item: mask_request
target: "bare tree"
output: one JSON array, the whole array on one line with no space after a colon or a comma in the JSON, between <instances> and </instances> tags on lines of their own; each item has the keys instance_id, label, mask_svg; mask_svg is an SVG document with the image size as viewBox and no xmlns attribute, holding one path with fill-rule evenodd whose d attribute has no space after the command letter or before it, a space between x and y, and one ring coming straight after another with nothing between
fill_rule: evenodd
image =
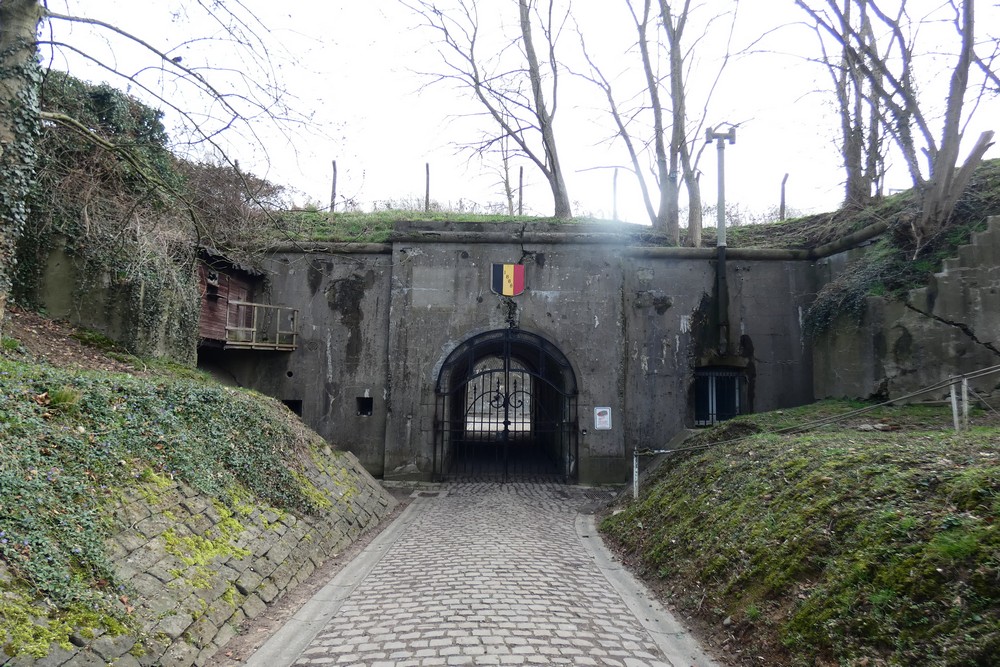
<instances>
[{"instance_id":1,"label":"bare tree","mask_svg":"<svg viewBox=\"0 0 1000 667\"><path fill-rule=\"evenodd\" d=\"M535 164L545 177L553 197L555 218L571 218L572 210L554 131L558 96L559 65L556 56L557 43L568 15L557 13L555 0L518 0L517 34L494 34L484 36L477 0L457 0L446 10L431 0L399 0L403 4L421 18L424 25L438 33L439 51L444 68L443 73L423 73L438 81L453 81L470 90L499 131L474 146L475 151L485 155L497 141L509 136L525 157ZM537 26L544 37L544 59L538 56L534 35Z\"/></svg>"},{"instance_id":2,"label":"bare tree","mask_svg":"<svg viewBox=\"0 0 1000 667\"><path fill-rule=\"evenodd\" d=\"M905 0L899 3L897 12L890 15L877 0L854 0L844 7L857 6L879 24L876 32L884 31L881 54L862 24L855 26L836 0L815 1L795 0L820 29L834 39L864 78L872 100L884 109L882 123L904 158L913 183L921 198L921 211L911 224L916 257L924 246L949 220L955 204L992 141L993 131L982 132L962 164L958 163L959 152L969 116L966 107L970 94L981 95L984 87L970 87L971 64L984 62L975 55L975 0L948 0L945 6L951 10L955 36L950 56L952 63L944 104L942 129L936 134L931 128L936 100L919 97L915 83L916 36L922 20L909 16Z\"/></svg>"},{"instance_id":3,"label":"bare tree","mask_svg":"<svg viewBox=\"0 0 1000 667\"><path fill-rule=\"evenodd\" d=\"M876 69L867 66L880 80L870 84L855 59L858 54L865 58L865 53L879 53L879 48L867 9L868 0L857 0L857 10L853 12L854 0L843 0L841 32L847 34L856 23L856 33L868 46L859 54L841 45L839 49L839 59L835 60L827 51L823 33L816 27L822 52L822 61L830 75L839 113L841 135L840 150L845 170L845 189L844 206L852 208L861 208L871 203L878 194L885 167L883 107L877 95L872 95L872 89L883 84Z\"/></svg>"},{"instance_id":4,"label":"bare tree","mask_svg":"<svg viewBox=\"0 0 1000 667\"><path fill-rule=\"evenodd\" d=\"M666 0L642 0L641 9L637 9L633 0L626 3L636 30L636 45L645 83L639 107L623 108L616 98L610 81L587 51L584 35L579 34L590 73L580 75L603 89L615 125L616 137L624 144L640 187L648 216L654 228L665 232L675 244L679 243L679 195L682 184L688 196L688 242L696 247L701 245L702 211L698 164L703 148L701 139L709 104L729 57L732 34L737 16L737 3L729 3L730 11L720 11L717 3L710 9L708 3L685 0L674 4ZM703 39L720 19L729 19L728 38L722 42L724 50L717 55L718 66L703 93L701 115L694 121L689 117L688 104L691 89L690 78L697 58L710 50ZM648 151L652 162L653 184L647 183L646 171L642 166ZM666 72L661 72L660 53L666 53ZM693 15L700 20L692 33L688 32ZM651 194L655 187L659 201L654 205ZM642 124L652 129L648 135Z\"/></svg>"}]
</instances>

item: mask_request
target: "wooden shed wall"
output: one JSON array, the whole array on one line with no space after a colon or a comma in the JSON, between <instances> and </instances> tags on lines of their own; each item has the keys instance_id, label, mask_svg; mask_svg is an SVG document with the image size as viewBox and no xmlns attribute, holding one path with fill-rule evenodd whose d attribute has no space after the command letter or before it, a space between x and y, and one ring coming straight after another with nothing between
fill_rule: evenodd
<instances>
[{"instance_id":1,"label":"wooden shed wall","mask_svg":"<svg viewBox=\"0 0 1000 667\"><path fill-rule=\"evenodd\" d=\"M199 278L202 297L199 327L200 338L215 341L226 341L227 314L230 301L251 301L253 294L253 285L249 280L219 271L202 264L199 268ZM209 275L214 272L217 276L217 285L210 284Z\"/></svg>"}]
</instances>

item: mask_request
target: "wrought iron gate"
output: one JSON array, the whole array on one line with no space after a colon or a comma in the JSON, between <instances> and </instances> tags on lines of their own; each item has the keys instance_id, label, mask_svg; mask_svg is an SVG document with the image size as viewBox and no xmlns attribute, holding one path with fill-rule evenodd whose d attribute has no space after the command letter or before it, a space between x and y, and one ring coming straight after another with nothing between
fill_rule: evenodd
<instances>
[{"instance_id":1,"label":"wrought iron gate","mask_svg":"<svg viewBox=\"0 0 1000 667\"><path fill-rule=\"evenodd\" d=\"M544 478L569 481L576 477L577 440L575 378L568 361L556 347L540 336L515 329L490 331L469 339L449 355L439 374L436 391L434 471L437 478L465 478L507 481L511 479Z\"/></svg>"}]
</instances>

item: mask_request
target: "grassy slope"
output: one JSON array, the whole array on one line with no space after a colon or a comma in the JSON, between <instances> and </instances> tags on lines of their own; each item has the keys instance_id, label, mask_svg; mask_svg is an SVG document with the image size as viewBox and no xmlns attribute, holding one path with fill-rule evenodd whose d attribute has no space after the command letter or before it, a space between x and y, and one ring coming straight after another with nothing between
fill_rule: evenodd
<instances>
[{"instance_id":1,"label":"grassy slope","mask_svg":"<svg viewBox=\"0 0 1000 667\"><path fill-rule=\"evenodd\" d=\"M890 196L863 210L842 210L763 224L734 226L729 228L727 239L730 247L751 248L810 248L830 242L877 222L885 222L905 232L911 217L917 214L918 206L913 190ZM285 240L383 242L389 239L394 223L401 221L481 222L560 223L570 224L588 219L562 221L551 218L473 214L433 211L384 210L373 213L336 213L332 219L326 212L304 210L279 213L279 221L286 232ZM978 167L966 193L959 200L954 217L944 233L956 237L945 239L952 250L956 244L967 242L970 230L983 228L986 216L1000 214L1000 160L988 160ZM706 227L703 236L705 245L715 245L715 227Z\"/></svg>"},{"instance_id":2,"label":"grassy slope","mask_svg":"<svg viewBox=\"0 0 1000 667\"><path fill-rule=\"evenodd\" d=\"M603 521L602 530L640 570L679 607L741 640L728 646L741 646L741 664L850 664L988 665L1000 652L1000 427L984 425L959 435L942 428L950 423L949 413L927 408L885 408L847 424L800 435L775 435L772 431L822 414L850 409L846 404L827 402L795 410L744 417L700 434L694 445L760 432L744 440L673 457L661 467L639 500Z\"/></svg>"},{"instance_id":3,"label":"grassy slope","mask_svg":"<svg viewBox=\"0 0 1000 667\"><path fill-rule=\"evenodd\" d=\"M379 243L388 241L396 222L404 221L473 223L477 222L496 223L516 222L521 223L550 223L571 224L584 219L566 221L553 218L453 213L436 211L428 212L418 211L388 210L371 213L336 213L332 219L326 212L310 210L283 211L279 216L279 221L288 234L281 240L332 242L368 242Z\"/></svg>"},{"instance_id":4,"label":"grassy slope","mask_svg":"<svg viewBox=\"0 0 1000 667\"><path fill-rule=\"evenodd\" d=\"M69 634L83 627L121 633L132 625L122 595L127 583L117 581L105 546L112 528L108 510L121 490L139 481L172 475L229 506L244 498L255 498L281 508L315 511L308 480L292 473L308 448L308 435L281 404L251 392L226 388L204 380L178 378L169 373L137 377L128 374L60 369L0 355L0 647L10 654L25 652L44 653L50 642L66 642ZM16 340L3 338L6 352L16 352ZM42 626L33 621L38 615L48 618Z\"/></svg>"}]
</instances>

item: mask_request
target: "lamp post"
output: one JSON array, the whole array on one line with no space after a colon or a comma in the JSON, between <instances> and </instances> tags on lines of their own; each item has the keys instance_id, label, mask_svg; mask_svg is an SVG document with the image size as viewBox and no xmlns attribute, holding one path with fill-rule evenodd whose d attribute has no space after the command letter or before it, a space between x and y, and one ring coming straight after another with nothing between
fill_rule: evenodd
<instances>
[{"instance_id":1,"label":"lamp post","mask_svg":"<svg viewBox=\"0 0 1000 667\"><path fill-rule=\"evenodd\" d=\"M719 354L725 356L728 351L729 328L728 313L728 285L726 275L726 246L725 195L725 176L724 165L725 143L734 144L736 136L736 126L730 126L727 132L717 131L711 128L706 129L706 144L716 140L718 155L718 191L717 214L717 290L719 333Z\"/></svg>"},{"instance_id":2,"label":"lamp post","mask_svg":"<svg viewBox=\"0 0 1000 667\"><path fill-rule=\"evenodd\" d=\"M726 247L725 206L725 174L724 165L725 143L734 144L736 137L736 128L732 125L727 132L716 131L711 128L706 129L706 143L711 143L714 139L717 145L718 157L718 177L717 246Z\"/></svg>"}]
</instances>

